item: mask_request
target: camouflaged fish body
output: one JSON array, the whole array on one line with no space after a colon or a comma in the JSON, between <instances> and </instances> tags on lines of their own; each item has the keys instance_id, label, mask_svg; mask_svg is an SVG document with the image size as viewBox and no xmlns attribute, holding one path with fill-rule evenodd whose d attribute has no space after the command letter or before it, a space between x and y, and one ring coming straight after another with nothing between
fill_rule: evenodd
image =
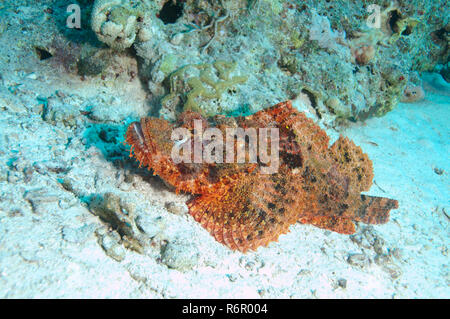
<instances>
[{"instance_id":1,"label":"camouflaged fish body","mask_svg":"<svg viewBox=\"0 0 450 319\"><path fill-rule=\"evenodd\" d=\"M372 163L366 154L350 140L342 136L329 148L329 137L322 129L302 113L293 109L289 100L249 116L233 118L218 116L210 122L197 113L188 111L181 115L176 125L161 119L147 117L130 125L125 138L138 161L180 191L191 193L193 197L188 202L189 212L216 240L232 249L244 252L256 249L278 239L279 235L288 232L290 225L299 222L345 234L355 233L354 221L372 224L380 224L388 222L390 210L398 207L397 200L360 194L370 189L373 177ZM174 163L171 157L171 152L174 142L170 139L172 130L179 125L193 131L193 120L201 120L204 128L213 126L225 133L226 128L279 128L279 170L272 174L263 174L259 168L263 163L198 164Z\"/></svg>"}]
</instances>

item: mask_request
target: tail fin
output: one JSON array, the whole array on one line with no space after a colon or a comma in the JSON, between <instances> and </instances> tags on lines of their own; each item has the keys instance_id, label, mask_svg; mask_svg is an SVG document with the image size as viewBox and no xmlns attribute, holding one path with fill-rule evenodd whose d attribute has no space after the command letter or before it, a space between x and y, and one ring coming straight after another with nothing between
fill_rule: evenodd
<instances>
[{"instance_id":1,"label":"tail fin","mask_svg":"<svg viewBox=\"0 0 450 319\"><path fill-rule=\"evenodd\" d=\"M369 224L383 224L389 221L389 210L398 208L398 204L397 200L382 197L378 197L365 195L361 195L361 203L355 214L354 220Z\"/></svg>"}]
</instances>

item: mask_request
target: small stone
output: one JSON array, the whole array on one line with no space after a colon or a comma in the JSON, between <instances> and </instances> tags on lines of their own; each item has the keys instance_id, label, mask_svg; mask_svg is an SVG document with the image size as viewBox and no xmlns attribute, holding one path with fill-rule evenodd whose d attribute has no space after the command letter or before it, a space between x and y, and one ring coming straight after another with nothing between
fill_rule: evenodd
<instances>
[{"instance_id":1,"label":"small stone","mask_svg":"<svg viewBox=\"0 0 450 319\"><path fill-rule=\"evenodd\" d=\"M373 247L375 252L378 254L383 254L387 253L387 249L386 249L384 240L378 237L376 237L374 241Z\"/></svg>"},{"instance_id":2,"label":"small stone","mask_svg":"<svg viewBox=\"0 0 450 319\"><path fill-rule=\"evenodd\" d=\"M151 31L145 28L141 28L138 34L138 37L140 41L145 42L149 41L151 39L152 35ZM171 42L174 44L176 43Z\"/></svg>"},{"instance_id":3,"label":"small stone","mask_svg":"<svg viewBox=\"0 0 450 319\"><path fill-rule=\"evenodd\" d=\"M311 274L311 271L307 269L301 269L298 273L297 275L300 276L307 276Z\"/></svg>"},{"instance_id":4,"label":"small stone","mask_svg":"<svg viewBox=\"0 0 450 319\"><path fill-rule=\"evenodd\" d=\"M24 216L23 212L21 212L23 211L17 208L15 208L11 210L8 213L8 217L20 217Z\"/></svg>"},{"instance_id":5,"label":"small stone","mask_svg":"<svg viewBox=\"0 0 450 319\"><path fill-rule=\"evenodd\" d=\"M400 277L402 274L402 272L400 268L396 265L392 263L390 264L384 265L382 269L388 273L391 277L392 279L396 279Z\"/></svg>"},{"instance_id":6,"label":"small stone","mask_svg":"<svg viewBox=\"0 0 450 319\"><path fill-rule=\"evenodd\" d=\"M184 37L183 33L179 33L175 35L171 38L170 42L175 45L176 45L180 44Z\"/></svg>"},{"instance_id":7,"label":"small stone","mask_svg":"<svg viewBox=\"0 0 450 319\"><path fill-rule=\"evenodd\" d=\"M403 254L401 250L402 249L396 248L394 248L389 251L389 252L391 255L392 256L398 260L401 260L403 258Z\"/></svg>"},{"instance_id":8,"label":"small stone","mask_svg":"<svg viewBox=\"0 0 450 319\"><path fill-rule=\"evenodd\" d=\"M34 214L41 214L47 212L47 204L52 203L57 203L59 200L59 194L55 194L49 193L46 188L33 189L35 190L26 191L24 195L24 199L29 202L32 208Z\"/></svg>"},{"instance_id":9,"label":"small stone","mask_svg":"<svg viewBox=\"0 0 450 319\"><path fill-rule=\"evenodd\" d=\"M176 215L185 215L188 211L187 206L184 204L177 203L173 202L166 202L165 204L165 208L171 213L175 214Z\"/></svg>"},{"instance_id":10,"label":"small stone","mask_svg":"<svg viewBox=\"0 0 450 319\"><path fill-rule=\"evenodd\" d=\"M422 87L418 86L411 85L406 87L400 100L401 102L406 103L411 103L416 102L421 100L425 98L425 93Z\"/></svg>"},{"instance_id":11,"label":"small stone","mask_svg":"<svg viewBox=\"0 0 450 319\"><path fill-rule=\"evenodd\" d=\"M67 97L66 96L66 95L63 91L59 90L58 89L55 93L57 94L55 95L61 98Z\"/></svg>"},{"instance_id":12,"label":"small stone","mask_svg":"<svg viewBox=\"0 0 450 319\"><path fill-rule=\"evenodd\" d=\"M253 271L255 267L255 263L251 261L247 263L246 263L244 267L247 271Z\"/></svg>"},{"instance_id":13,"label":"small stone","mask_svg":"<svg viewBox=\"0 0 450 319\"><path fill-rule=\"evenodd\" d=\"M378 254L374 259L375 263L378 265L382 265L387 264L392 262L392 259L390 255L382 254Z\"/></svg>"},{"instance_id":14,"label":"small stone","mask_svg":"<svg viewBox=\"0 0 450 319\"><path fill-rule=\"evenodd\" d=\"M60 160L56 160L52 161L34 162L33 167L38 173L45 174L49 172L60 174L58 173L66 173L70 170L70 166L64 161Z\"/></svg>"},{"instance_id":15,"label":"small stone","mask_svg":"<svg viewBox=\"0 0 450 319\"><path fill-rule=\"evenodd\" d=\"M136 226L150 238L152 238L156 236L162 232L165 227L165 224L163 218L161 217L154 218L148 215L142 215L136 216Z\"/></svg>"},{"instance_id":16,"label":"small stone","mask_svg":"<svg viewBox=\"0 0 450 319\"><path fill-rule=\"evenodd\" d=\"M361 65L367 65L374 57L376 52L373 46L371 45L367 45L356 49L354 52L355 59L358 64Z\"/></svg>"},{"instance_id":17,"label":"small stone","mask_svg":"<svg viewBox=\"0 0 450 319\"><path fill-rule=\"evenodd\" d=\"M161 261L168 267L183 272L193 269L199 262L200 254L197 247L190 243L177 241L173 242L169 242L162 250L161 257Z\"/></svg>"},{"instance_id":18,"label":"small stone","mask_svg":"<svg viewBox=\"0 0 450 319\"><path fill-rule=\"evenodd\" d=\"M338 286L345 289L347 285L347 280L343 278L339 278L337 284L338 282Z\"/></svg>"},{"instance_id":19,"label":"small stone","mask_svg":"<svg viewBox=\"0 0 450 319\"><path fill-rule=\"evenodd\" d=\"M61 103L59 99L53 97L48 99L48 103L46 108L44 108L44 112L42 112L42 116L43 120L53 125L61 124L68 127L75 127L77 123L77 119L79 119L80 115L79 109L74 105L69 104ZM63 94L62 92L58 94Z\"/></svg>"},{"instance_id":20,"label":"small stone","mask_svg":"<svg viewBox=\"0 0 450 319\"><path fill-rule=\"evenodd\" d=\"M26 78L29 79L36 80L37 78L37 77L36 73L31 73L27 75Z\"/></svg>"},{"instance_id":21,"label":"small stone","mask_svg":"<svg viewBox=\"0 0 450 319\"><path fill-rule=\"evenodd\" d=\"M103 196L97 195L92 198L89 204L89 207L92 212L110 225L114 229L118 230L123 235L133 238L138 232L132 217L134 209L132 205L128 204L124 201L115 193L107 192Z\"/></svg>"},{"instance_id":22,"label":"small stone","mask_svg":"<svg viewBox=\"0 0 450 319\"><path fill-rule=\"evenodd\" d=\"M350 240L358 245L360 245L361 244L363 239L361 234L350 235Z\"/></svg>"},{"instance_id":23,"label":"small stone","mask_svg":"<svg viewBox=\"0 0 450 319\"><path fill-rule=\"evenodd\" d=\"M368 266L369 265L369 261L368 257L364 254L351 254L347 259L347 261L350 265L359 267L360 268L364 268Z\"/></svg>"},{"instance_id":24,"label":"small stone","mask_svg":"<svg viewBox=\"0 0 450 319\"><path fill-rule=\"evenodd\" d=\"M99 242L101 246L107 255L115 260L119 262L123 260L126 254L126 250L121 244L121 239L119 234L115 231L110 231L112 232L107 232L103 235L98 235L102 233L96 233L99 238Z\"/></svg>"},{"instance_id":25,"label":"small stone","mask_svg":"<svg viewBox=\"0 0 450 319\"><path fill-rule=\"evenodd\" d=\"M7 174L7 180L8 182L13 184L17 183L22 180L23 177L22 174L16 171L8 171Z\"/></svg>"}]
</instances>

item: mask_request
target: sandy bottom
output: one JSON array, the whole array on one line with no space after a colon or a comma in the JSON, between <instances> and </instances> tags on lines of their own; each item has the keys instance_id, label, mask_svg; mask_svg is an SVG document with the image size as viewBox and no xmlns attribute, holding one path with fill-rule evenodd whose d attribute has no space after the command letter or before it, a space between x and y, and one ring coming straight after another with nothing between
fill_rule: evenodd
<instances>
[{"instance_id":1,"label":"sandy bottom","mask_svg":"<svg viewBox=\"0 0 450 319\"><path fill-rule=\"evenodd\" d=\"M374 164L375 182L369 193L398 199L400 208L392 212L390 223L373 226L359 224L356 235L346 236L304 225L293 225L290 232L268 247L246 255L230 251L218 243L187 214L184 195L176 195L155 177L126 158L126 149L120 144L126 123L146 113L145 91L134 81L116 86L97 80L84 82L70 77L62 79L34 71L13 72L2 65L3 78L0 94L0 256L0 298L96 298L331 298L449 298L449 181L450 103L447 88L430 82L425 100L412 104L402 104L385 116L347 127L341 133L350 137L368 153ZM102 221L91 204L95 196L104 198L106 210L116 212L118 217L143 244L144 248L137 252L119 236L108 222ZM328 131L335 140L340 133Z\"/></svg>"}]
</instances>

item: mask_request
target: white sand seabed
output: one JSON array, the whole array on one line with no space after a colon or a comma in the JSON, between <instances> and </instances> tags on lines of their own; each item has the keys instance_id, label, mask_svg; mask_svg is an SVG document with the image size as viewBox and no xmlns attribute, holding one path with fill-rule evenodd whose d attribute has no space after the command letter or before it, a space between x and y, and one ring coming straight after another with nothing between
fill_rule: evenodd
<instances>
[{"instance_id":1,"label":"white sand seabed","mask_svg":"<svg viewBox=\"0 0 450 319\"><path fill-rule=\"evenodd\" d=\"M450 101L447 93L435 88L426 92L426 100L417 103L400 105L386 116L355 124L340 132L352 139L368 153L374 164L375 182L368 194L396 198L399 202L399 209L392 211L390 223L375 226L359 225L357 234L353 237L337 234L307 225L293 225L289 234L280 237L280 241L246 255L230 251L218 243L187 214L176 215L167 211L164 204L171 201L182 206L187 197L175 195L155 178L135 177L132 183L117 182L121 169L106 160L101 151L94 146L87 147L80 136L83 132L53 126L11 104L0 113L0 298L38 298L42 297L121 298L261 298L450 298L450 284L448 248L449 242L449 183ZM194 265L180 270L170 268L162 262L158 250L149 250L143 255L127 249L121 251L124 259L119 262L106 255L94 232L104 224L88 210L79 194L100 194L107 192L118 192L140 212L163 221L164 227L159 236L170 243L192 243L195 259ZM72 179L75 191L71 192L61 187L60 178ZM339 133L328 131L335 140ZM71 166L66 174L64 165Z\"/></svg>"}]
</instances>

